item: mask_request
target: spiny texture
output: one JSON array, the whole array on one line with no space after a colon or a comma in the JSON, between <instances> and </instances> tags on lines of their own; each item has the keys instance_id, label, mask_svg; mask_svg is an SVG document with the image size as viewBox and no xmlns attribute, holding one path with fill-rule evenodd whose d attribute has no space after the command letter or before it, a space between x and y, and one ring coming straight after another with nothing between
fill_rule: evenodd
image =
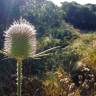
<instances>
[{"instance_id":1,"label":"spiny texture","mask_svg":"<svg viewBox=\"0 0 96 96\"><path fill-rule=\"evenodd\" d=\"M13 23L7 31L5 31L5 39L4 46L4 50L13 57L18 58L25 58L31 55L31 56L35 54L36 48L36 31L33 25L32 25L24 19L20 19L20 20L16 22L16 21Z\"/></svg>"}]
</instances>

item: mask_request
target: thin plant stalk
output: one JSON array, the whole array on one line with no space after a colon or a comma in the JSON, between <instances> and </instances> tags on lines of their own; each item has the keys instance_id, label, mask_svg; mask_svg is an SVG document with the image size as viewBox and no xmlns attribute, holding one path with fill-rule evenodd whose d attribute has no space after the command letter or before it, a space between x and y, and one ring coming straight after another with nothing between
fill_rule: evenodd
<instances>
[{"instance_id":1,"label":"thin plant stalk","mask_svg":"<svg viewBox=\"0 0 96 96\"><path fill-rule=\"evenodd\" d=\"M22 96L22 60L21 59L17 59L17 96Z\"/></svg>"}]
</instances>

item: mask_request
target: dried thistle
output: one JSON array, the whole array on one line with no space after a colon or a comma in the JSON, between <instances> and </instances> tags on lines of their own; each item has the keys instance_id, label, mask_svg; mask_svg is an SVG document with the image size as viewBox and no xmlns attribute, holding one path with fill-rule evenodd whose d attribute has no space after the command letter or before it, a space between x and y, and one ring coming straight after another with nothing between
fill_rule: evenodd
<instances>
[{"instance_id":1,"label":"dried thistle","mask_svg":"<svg viewBox=\"0 0 96 96\"><path fill-rule=\"evenodd\" d=\"M33 25L32 25L24 19L20 19L20 20L16 22L16 21L11 25L9 29L5 31L5 36L4 47L4 51L6 54L7 55L17 59L17 96L22 96L21 91L22 91L21 86L22 88L22 76L23 78L22 73L22 59L27 58L27 57L35 55L36 47L36 31Z\"/></svg>"},{"instance_id":2,"label":"dried thistle","mask_svg":"<svg viewBox=\"0 0 96 96\"><path fill-rule=\"evenodd\" d=\"M8 53L10 56L17 58L24 58L34 55L36 50L36 31L33 25L32 25L24 19L20 19L19 21L13 23L7 31L5 31L5 36L4 47L4 51Z\"/></svg>"}]
</instances>

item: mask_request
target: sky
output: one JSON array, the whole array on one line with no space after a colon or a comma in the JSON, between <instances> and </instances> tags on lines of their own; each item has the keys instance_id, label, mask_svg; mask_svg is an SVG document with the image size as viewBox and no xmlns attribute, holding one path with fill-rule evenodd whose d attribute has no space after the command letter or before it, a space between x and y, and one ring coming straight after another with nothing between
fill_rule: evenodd
<instances>
[{"instance_id":1,"label":"sky","mask_svg":"<svg viewBox=\"0 0 96 96\"><path fill-rule=\"evenodd\" d=\"M68 1L69 2L75 1L80 4L85 4L89 3L96 4L96 0L50 0L48 1L53 1L56 5L60 6L60 2Z\"/></svg>"}]
</instances>

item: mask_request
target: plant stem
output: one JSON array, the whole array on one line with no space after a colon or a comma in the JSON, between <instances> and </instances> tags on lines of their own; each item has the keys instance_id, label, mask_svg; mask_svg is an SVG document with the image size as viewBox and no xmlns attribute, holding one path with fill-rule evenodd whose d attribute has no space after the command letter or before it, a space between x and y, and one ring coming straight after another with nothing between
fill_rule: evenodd
<instances>
[{"instance_id":1,"label":"plant stem","mask_svg":"<svg viewBox=\"0 0 96 96\"><path fill-rule=\"evenodd\" d=\"M20 59L18 60L17 61L17 96L22 96L21 92L22 94L21 90L22 92L21 86L22 88L22 60Z\"/></svg>"}]
</instances>

